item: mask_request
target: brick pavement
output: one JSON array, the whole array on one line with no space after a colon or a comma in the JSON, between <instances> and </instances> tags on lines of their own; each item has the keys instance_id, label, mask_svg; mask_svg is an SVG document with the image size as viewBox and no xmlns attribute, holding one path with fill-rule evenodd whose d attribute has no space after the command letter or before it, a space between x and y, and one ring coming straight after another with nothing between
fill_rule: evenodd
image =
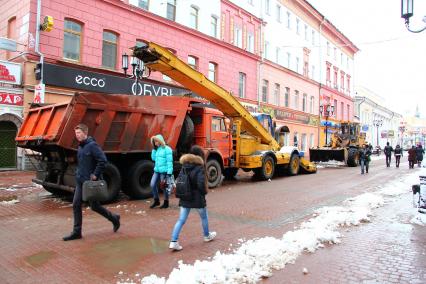
<instances>
[{"instance_id":1,"label":"brick pavement","mask_svg":"<svg viewBox=\"0 0 426 284\"><path fill-rule=\"evenodd\" d=\"M178 210L175 198L171 202L171 210L150 210L148 202L123 199L117 203L109 205L110 209L121 214L123 225L118 233L113 234L111 225L89 209L84 212L83 240L67 243L61 241L61 237L70 231L72 225L70 204L65 200L54 198L41 189L32 185L30 181L32 175L27 173L0 173L0 188L22 184L14 191L0 190L0 198L17 196L21 203L8 206L0 205L0 220L2 227L0 234L0 283L114 283L117 279L136 278L135 274L148 275L152 273L167 276L180 259L192 264L196 259L205 259L213 255L217 250L226 251L242 237L247 239L265 236L281 237L284 231L293 230L294 224L308 218L316 207L338 204L344 199L376 188L382 183L395 177L396 169L385 169L382 161L373 161L370 175L360 178L359 169L344 168L338 169L325 169L314 175L278 178L270 182L251 182L247 176L240 177L238 182L228 182L208 195L211 228L219 233L218 237L213 243L202 243L200 223L196 214L192 214L181 235L184 251L171 254L166 247L172 227L177 218ZM400 222L400 226L388 226L388 218L380 218L392 205L401 211L406 201L401 200L400 204L390 205L378 210L375 222L351 229L347 232L342 244L328 247L310 255L303 255L297 262L274 274L267 282L278 283L332 282L337 283L356 282L373 278L360 278L357 271L362 271L363 276L377 273L379 282L387 282L386 275L393 275L392 281L401 271L394 272L395 266L387 265L385 272L367 262L379 263L396 262L402 267L419 262L423 267L419 270L425 273L424 250L419 249L424 243L424 228ZM408 279L408 272L398 278L403 283L405 279L421 281L420 275ZM384 244L377 252L371 251L372 243ZM311 272L304 276L300 270L305 266ZM409 172L404 165L397 173L404 174ZM410 251L411 258L400 256L406 251ZM410 236L402 228L412 228ZM382 256L390 248L394 248L388 255ZM349 265L365 258L365 262L360 261L357 265ZM401 213L398 220L403 220L405 215ZM401 237L393 239L396 234ZM398 250L401 246L405 251Z\"/></svg>"}]
</instances>

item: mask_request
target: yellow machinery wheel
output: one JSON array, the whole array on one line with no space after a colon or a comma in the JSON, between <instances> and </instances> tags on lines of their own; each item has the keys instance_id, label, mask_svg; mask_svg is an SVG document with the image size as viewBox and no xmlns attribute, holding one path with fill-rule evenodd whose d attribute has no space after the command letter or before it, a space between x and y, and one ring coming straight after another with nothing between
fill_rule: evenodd
<instances>
[{"instance_id":1,"label":"yellow machinery wheel","mask_svg":"<svg viewBox=\"0 0 426 284\"><path fill-rule=\"evenodd\" d=\"M296 175L299 173L300 165L300 158L297 153L293 153L290 159L290 161L288 167L288 171L289 175Z\"/></svg>"}]
</instances>

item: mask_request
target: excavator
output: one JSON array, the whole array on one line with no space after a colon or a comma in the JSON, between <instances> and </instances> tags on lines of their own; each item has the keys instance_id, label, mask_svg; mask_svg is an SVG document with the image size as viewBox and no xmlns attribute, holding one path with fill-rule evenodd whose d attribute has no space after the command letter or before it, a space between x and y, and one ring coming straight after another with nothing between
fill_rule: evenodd
<instances>
[{"instance_id":1,"label":"excavator","mask_svg":"<svg viewBox=\"0 0 426 284\"><path fill-rule=\"evenodd\" d=\"M358 153L360 148L365 144L365 133L361 133L359 123L352 123L346 122L340 124L340 129L332 134L330 143L327 144L323 147L313 148L309 149L310 157L310 161L315 163L322 162L336 161L341 162L350 167L356 167L359 163L359 157Z\"/></svg>"},{"instance_id":2,"label":"excavator","mask_svg":"<svg viewBox=\"0 0 426 284\"><path fill-rule=\"evenodd\" d=\"M144 46L133 47L133 55L144 63L144 67L149 70L148 75L151 70L160 72L177 82L199 96L207 100L225 115L231 121L232 149L233 155L229 165L230 169L234 170L240 168L246 171L254 171L255 175L263 180L271 179L275 173L285 172L291 175L297 175L300 169L305 172L310 173L316 172L316 165L303 158L296 147L281 147L271 134L231 93L215 83L206 78L203 74L192 68L167 49L153 42L147 42Z\"/></svg>"}]
</instances>

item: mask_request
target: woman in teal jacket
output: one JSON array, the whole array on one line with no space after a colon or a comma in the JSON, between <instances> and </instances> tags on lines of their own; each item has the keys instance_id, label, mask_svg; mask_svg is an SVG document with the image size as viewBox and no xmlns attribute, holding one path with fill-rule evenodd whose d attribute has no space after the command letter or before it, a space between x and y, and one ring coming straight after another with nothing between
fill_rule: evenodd
<instances>
[{"instance_id":1,"label":"woman in teal jacket","mask_svg":"<svg viewBox=\"0 0 426 284\"><path fill-rule=\"evenodd\" d=\"M160 133L151 138L151 142L153 146L151 157L155 164L154 169L154 173L151 180L150 186L151 186L154 199L154 203L149 208L153 208L160 205L158 189L160 181L167 179L169 181L173 172L173 153L171 147L167 146L163 137ZM169 198L167 190L164 190L164 204L159 208L168 208L169 204Z\"/></svg>"}]
</instances>

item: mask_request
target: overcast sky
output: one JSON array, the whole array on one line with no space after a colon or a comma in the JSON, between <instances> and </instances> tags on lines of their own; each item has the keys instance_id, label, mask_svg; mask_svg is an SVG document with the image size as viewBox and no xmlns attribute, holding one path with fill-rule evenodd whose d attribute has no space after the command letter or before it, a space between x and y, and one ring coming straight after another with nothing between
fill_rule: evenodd
<instances>
[{"instance_id":1,"label":"overcast sky","mask_svg":"<svg viewBox=\"0 0 426 284\"><path fill-rule=\"evenodd\" d=\"M308 0L317 10L327 18L360 49L355 58L355 65L354 84L366 87L378 94L386 100L387 107L403 115L413 114L418 103L421 116L426 117L426 31L417 34L411 33L405 28L404 21L401 17L401 0ZM419 29L426 26L422 19L426 14L426 0L414 0L414 15L410 20L410 28Z\"/></svg>"}]
</instances>

